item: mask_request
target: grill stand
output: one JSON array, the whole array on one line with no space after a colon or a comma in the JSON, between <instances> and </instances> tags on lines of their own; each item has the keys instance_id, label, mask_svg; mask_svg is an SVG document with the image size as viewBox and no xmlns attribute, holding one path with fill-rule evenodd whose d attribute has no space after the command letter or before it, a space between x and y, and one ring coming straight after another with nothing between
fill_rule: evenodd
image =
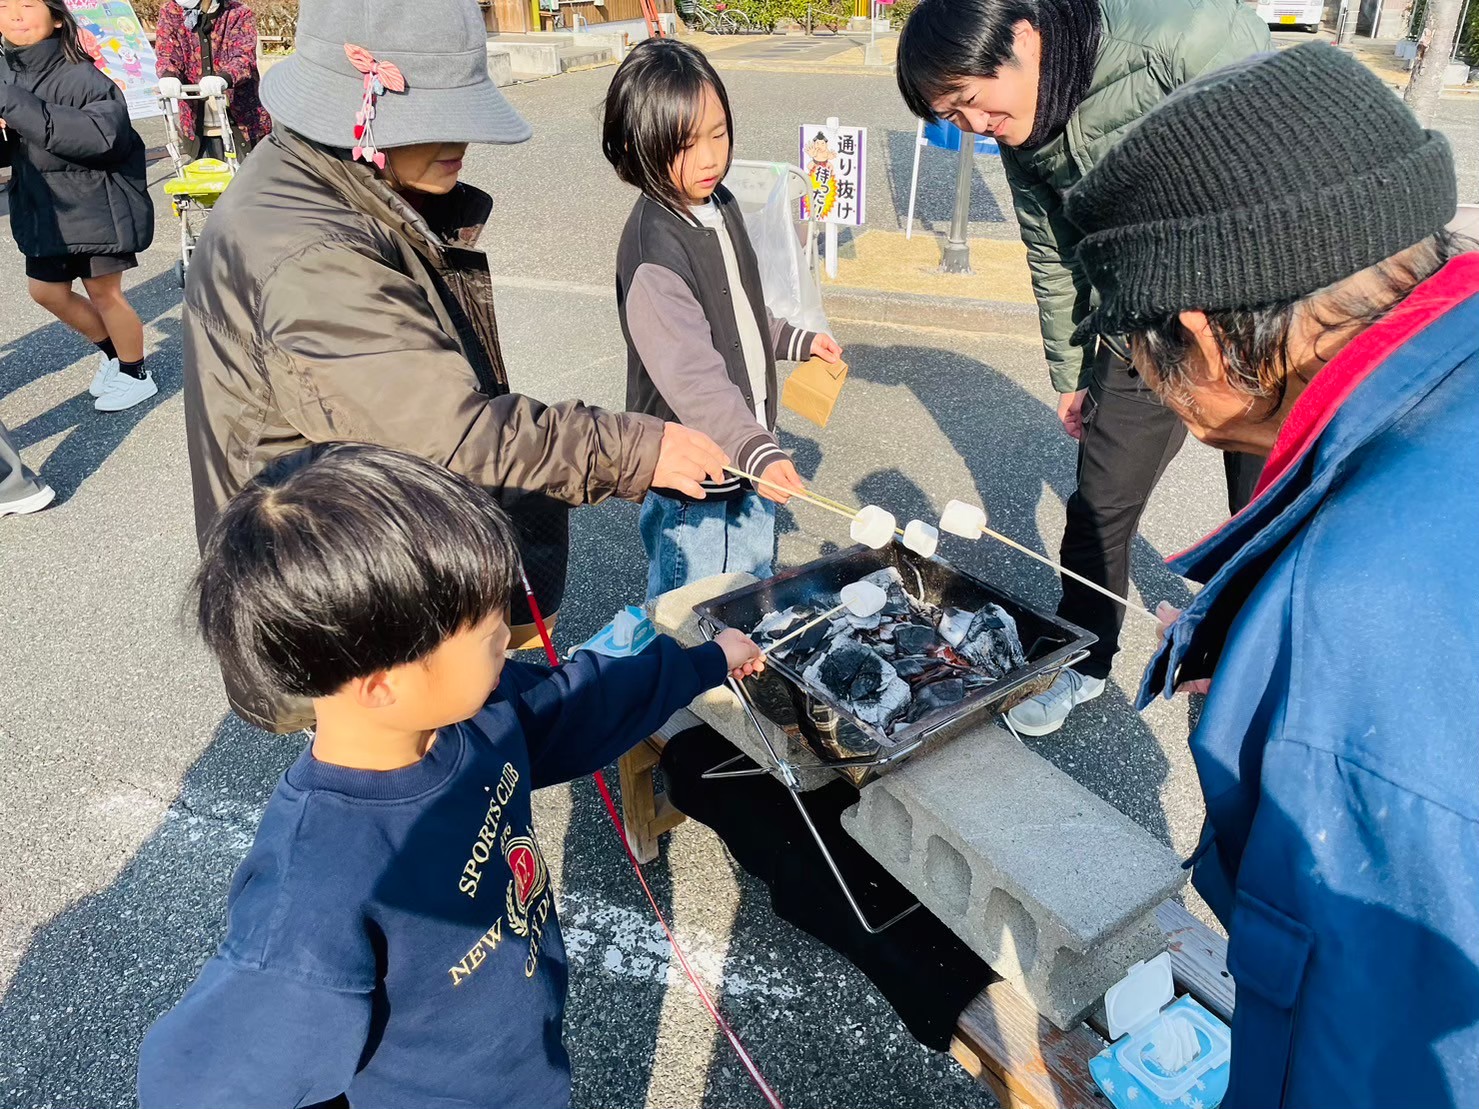
<instances>
[{"instance_id":1,"label":"grill stand","mask_svg":"<svg viewBox=\"0 0 1479 1109\"><path fill-rule=\"evenodd\" d=\"M829 850L812 820L800 794L799 782L792 764L778 754L757 714L748 692L741 682L731 675L726 682L739 700L748 719L764 745L771 767L757 766L751 769L733 770L724 769L747 756L739 756L725 761L702 775L704 781L757 776L774 773L786 788L827 866L865 932L874 935L881 933L920 907L918 900L880 925L872 924L855 898ZM857 760L853 765L866 766L883 765L887 760ZM700 621L705 638L712 640L713 634L706 621Z\"/></svg>"}]
</instances>

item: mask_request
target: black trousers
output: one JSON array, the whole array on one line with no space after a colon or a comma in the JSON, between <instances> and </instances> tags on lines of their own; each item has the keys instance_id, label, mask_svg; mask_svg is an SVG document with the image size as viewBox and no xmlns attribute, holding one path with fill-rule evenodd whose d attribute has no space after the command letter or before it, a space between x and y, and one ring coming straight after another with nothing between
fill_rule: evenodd
<instances>
[{"instance_id":1,"label":"black trousers","mask_svg":"<svg viewBox=\"0 0 1479 1109\"><path fill-rule=\"evenodd\" d=\"M1077 489L1067 503L1067 521L1061 551L1061 565L1119 594L1128 594L1131 547L1150 494L1185 440L1186 428L1173 411L1161 403L1125 362L1113 356L1101 345L1093 380L1084 404L1084 429L1078 452ZM1123 607L1066 576L1058 614L1099 637L1088 658L1076 668L1087 677L1104 678L1109 674L1124 618ZM1265 460L1253 455L1226 452L1224 459L1230 513L1237 513L1250 501Z\"/></svg>"}]
</instances>

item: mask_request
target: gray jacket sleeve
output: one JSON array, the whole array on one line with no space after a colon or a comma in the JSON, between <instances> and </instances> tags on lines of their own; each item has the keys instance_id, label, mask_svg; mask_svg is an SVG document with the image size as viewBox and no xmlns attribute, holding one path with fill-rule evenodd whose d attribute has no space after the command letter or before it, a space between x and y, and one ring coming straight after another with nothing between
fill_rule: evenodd
<instances>
[{"instance_id":1,"label":"gray jacket sleeve","mask_svg":"<svg viewBox=\"0 0 1479 1109\"><path fill-rule=\"evenodd\" d=\"M818 333L797 328L786 319L774 317L767 307L766 312L774 356L777 361L801 362L809 359L812 344Z\"/></svg>"},{"instance_id":2,"label":"gray jacket sleeve","mask_svg":"<svg viewBox=\"0 0 1479 1109\"><path fill-rule=\"evenodd\" d=\"M639 500L652 483L663 431L662 421L646 415L607 412L574 400L550 406L519 394L490 398L480 392L474 371L459 349L441 330L420 286L375 256L338 240L315 245L281 264L264 283L259 304L259 333L264 339L261 357L276 404L292 427L308 441L356 440L394 447L437 461L504 497L536 491L568 505L592 504L611 496Z\"/></svg>"},{"instance_id":3,"label":"gray jacket sleeve","mask_svg":"<svg viewBox=\"0 0 1479 1109\"><path fill-rule=\"evenodd\" d=\"M709 435L740 469L756 475L773 462L788 458L772 434L757 419L739 387L731 381L723 358L715 347L706 314L683 279L672 271L649 262L637 267L626 297L626 324L630 339L649 376L682 424ZM772 340L779 342L782 334L772 326Z\"/></svg>"},{"instance_id":4,"label":"gray jacket sleeve","mask_svg":"<svg viewBox=\"0 0 1479 1109\"><path fill-rule=\"evenodd\" d=\"M1062 201L1053 188L1027 174L1004 147L1002 157L1028 259L1032 288L1038 305L1044 349L1054 388L1061 393L1071 393L1087 387L1091 374L1091 349L1073 345L1070 337L1091 309L1092 287L1074 259L1080 234L1064 212Z\"/></svg>"}]
</instances>

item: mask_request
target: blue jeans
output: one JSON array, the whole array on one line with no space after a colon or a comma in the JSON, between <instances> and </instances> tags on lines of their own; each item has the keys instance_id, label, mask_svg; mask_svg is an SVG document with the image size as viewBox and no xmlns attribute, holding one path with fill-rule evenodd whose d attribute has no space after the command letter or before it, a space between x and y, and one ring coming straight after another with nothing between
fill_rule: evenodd
<instances>
[{"instance_id":1,"label":"blue jeans","mask_svg":"<svg viewBox=\"0 0 1479 1109\"><path fill-rule=\"evenodd\" d=\"M751 493L737 499L722 501L685 502L649 492L640 511L640 531L649 562L647 600L698 580L722 573L747 572L759 578L771 577L775 548L775 504Z\"/></svg>"}]
</instances>

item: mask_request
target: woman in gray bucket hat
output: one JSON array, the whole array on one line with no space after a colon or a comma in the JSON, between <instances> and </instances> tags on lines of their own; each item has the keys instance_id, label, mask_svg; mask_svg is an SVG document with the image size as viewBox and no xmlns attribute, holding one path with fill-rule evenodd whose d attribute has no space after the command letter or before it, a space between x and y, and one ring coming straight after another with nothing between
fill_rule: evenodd
<instances>
[{"instance_id":1,"label":"woman in gray bucket hat","mask_svg":"<svg viewBox=\"0 0 1479 1109\"><path fill-rule=\"evenodd\" d=\"M261 94L276 126L218 204L194 254L185 293L184 329L186 414L197 528L202 535L223 504L270 460L317 441L358 440L404 449L443 463L491 490L515 519L535 596L547 617L560 608L568 556L568 508L614 497L639 501L653 485L701 496L699 480L722 477L723 453L704 435L643 415L605 412L574 401L548 405L511 393L499 345L487 256L473 247L492 205L488 195L457 179L468 143L522 143L532 132L488 77L484 27L474 0L316 0L301 9L295 54L266 73ZM251 690L231 689L233 707L252 722L284 732L311 723L299 707L267 702ZM527 625L530 616L520 600L510 622ZM533 645L528 626L513 645Z\"/></svg>"}]
</instances>

